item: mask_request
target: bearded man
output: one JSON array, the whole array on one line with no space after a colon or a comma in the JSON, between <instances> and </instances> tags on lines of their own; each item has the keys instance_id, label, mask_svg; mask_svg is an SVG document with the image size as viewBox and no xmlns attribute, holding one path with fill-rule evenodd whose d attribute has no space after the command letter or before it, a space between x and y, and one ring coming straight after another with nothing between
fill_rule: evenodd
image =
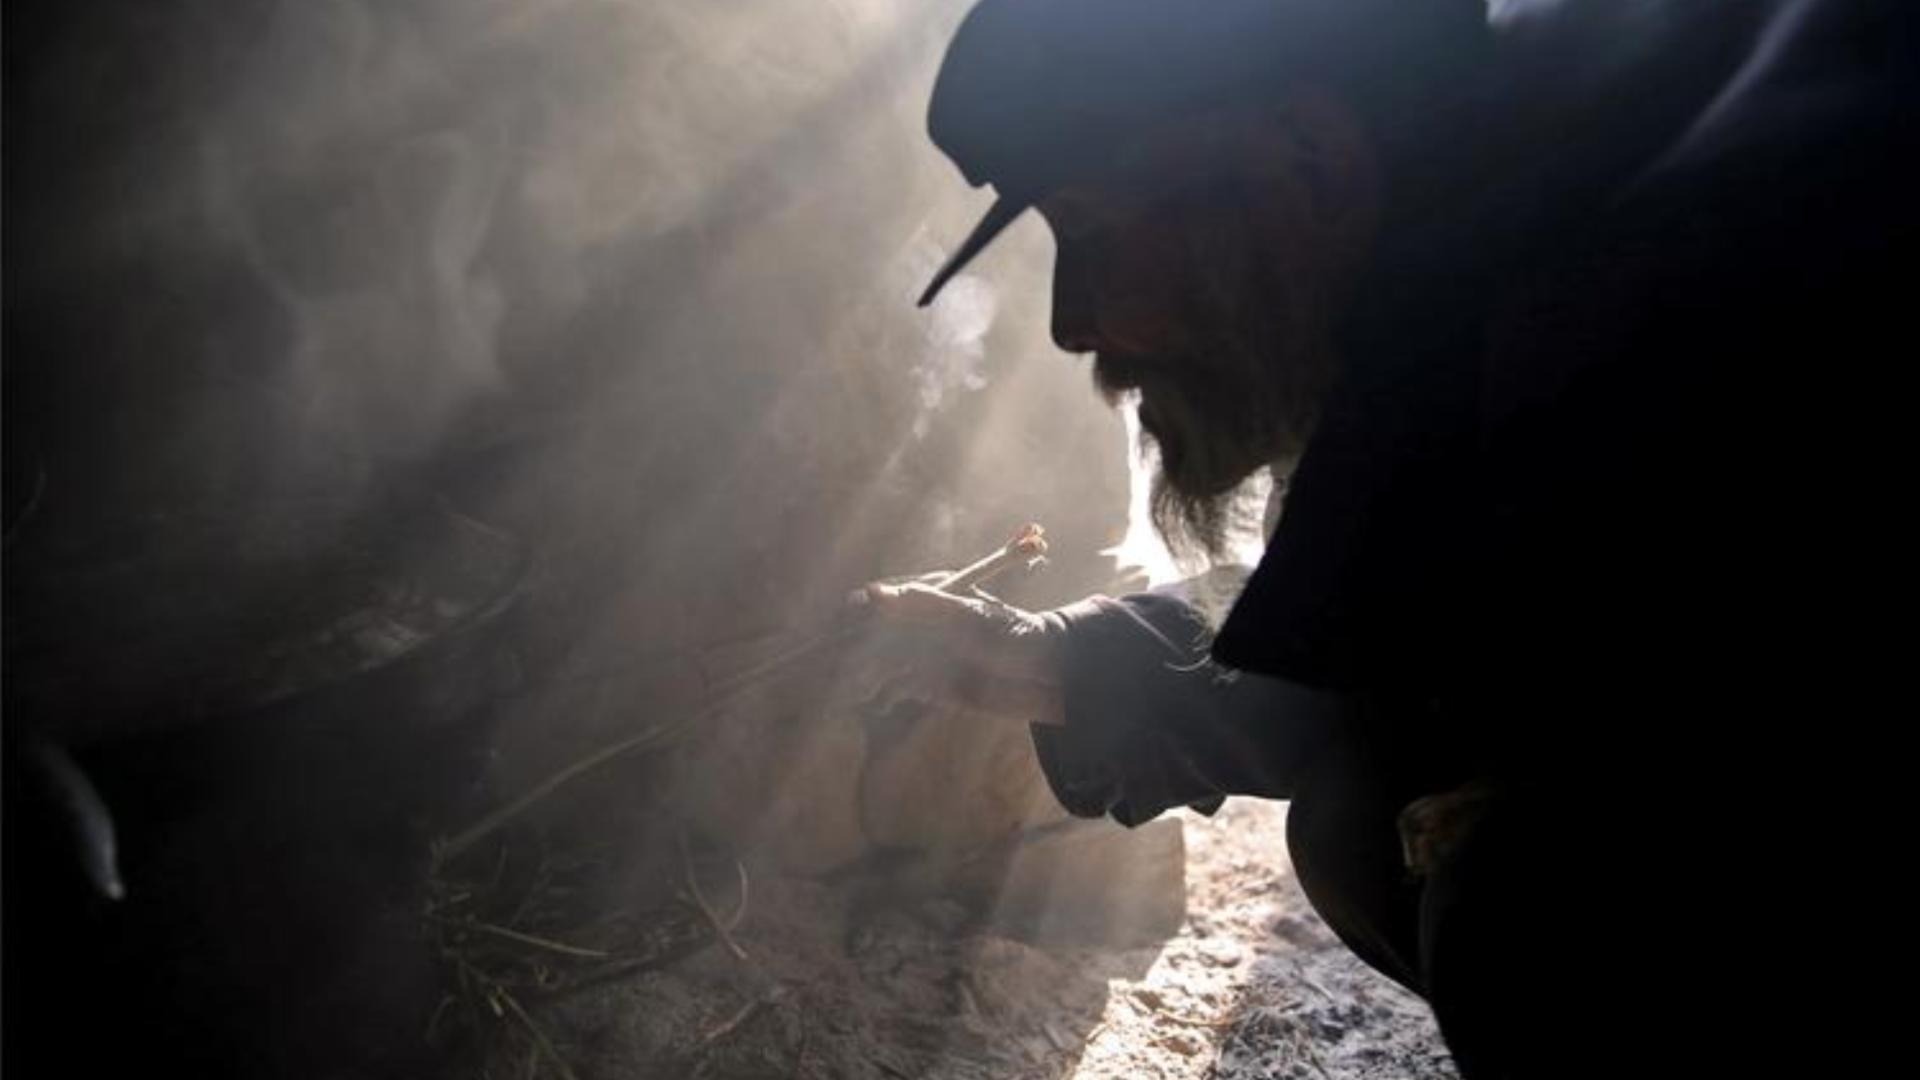
<instances>
[{"instance_id":1,"label":"bearded man","mask_svg":"<svg viewBox=\"0 0 1920 1080\"><path fill-rule=\"evenodd\" d=\"M1091 353L1102 392L1138 395L1141 425L1159 453L1156 520L1177 544L1217 545L1239 483L1268 467L1288 494L1266 555L1209 647L1195 612L1168 596L1101 598L1038 614L918 586L870 587L881 613L963 645L943 692L982 711L1031 721L1038 760L1067 809L1128 824L1236 794L1292 799L1287 840L1301 884L1325 920L1364 960L1428 999L1467 1077L1771 1074L1790 1055L1767 1021L1767 989L1826 969L1754 950L1764 925L1751 885L1783 845L1844 855L1871 842L1844 807L1872 741L1805 738L1806 719L1853 709L1867 638L1850 633L1834 598L1873 589L1894 567L1874 513L1893 458L1860 437L1874 374L1860 363L1898 330L1899 290L1915 236L1915 34L1899 5L1810 0L1730 6L1502 3L1493 24L1472 0L982 0L957 32L932 97L929 132L973 185L993 184L998 200L929 287L923 303L1021 212L1036 209L1055 236L1053 338L1068 353ZM1794 820L1752 828L1754 796L1788 784L1804 797ZM1774 883L1769 904L1830 912L1826 885ZM1683 1033L1653 1059L1619 1027L1628 1001L1635 1029ZM1756 717L1796 709L1792 737L1756 737ZM1812 356L1838 358L1832 374L1809 375Z\"/></svg>"}]
</instances>

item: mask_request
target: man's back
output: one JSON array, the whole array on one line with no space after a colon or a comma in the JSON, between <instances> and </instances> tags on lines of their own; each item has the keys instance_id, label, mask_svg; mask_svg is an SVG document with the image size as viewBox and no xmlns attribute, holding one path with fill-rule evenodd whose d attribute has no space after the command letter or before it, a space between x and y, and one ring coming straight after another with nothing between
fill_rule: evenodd
<instances>
[{"instance_id":1,"label":"man's back","mask_svg":"<svg viewBox=\"0 0 1920 1080\"><path fill-rule=\"evenodd\" d=\"M1883 357L1905 333L1902 294L1916 234L1915 59L1905 18L1891 6L1803 3L1753 7L1744 25L1676 18L1665 39L1565 106L1558 123L1501 145L1471 225L1439 220L1394 253L1391 295L1350 327L1347 374L1301 467L1270 554L1215 647L1229 664L1401 698L1400 731L1366 736L1428 760L1435 738L1499 794L1468 842L1427 881L1420 904L1420 967L1452 1046L1481 1075L1672 1074L1740 1059L1756 1046L1696 1039L1701 1060L1674 1070L1602 1052L1581 1063L1531 1056L1593 1043L1612 1003L1647 994L1650 964L1672 964L1693 989L1650 1002L1650 1014L1753 1036L1755 1009L1783 973L1809 978L1824 967L1754 950L1782 904L1817 918L1835 883L1812 875L1757 896L1753 883L1787 858L1869 866L1878 839L1859 800L1890 747L1870 719L1887 684L1879 632L1856 615L1859 597L1883 595L1900 572L1891 505L1904 486L1880 418L1895 385ZM1621 41L1581 35L1538 28L1523 47L1620 50ZM1769 819L1762 806L1790 796L1794 815Z\"/></svg>"}]
</instances>

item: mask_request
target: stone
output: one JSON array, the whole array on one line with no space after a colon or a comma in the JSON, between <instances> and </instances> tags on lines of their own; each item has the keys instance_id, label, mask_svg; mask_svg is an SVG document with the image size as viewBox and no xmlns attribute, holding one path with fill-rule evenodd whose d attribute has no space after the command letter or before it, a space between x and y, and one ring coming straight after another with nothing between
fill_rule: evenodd
<instances>
[{"instance_id":1,"label":"stone","mask_svg":"<svg viewBox=\"0 0 1920 1080\"><path fill-rule=\"evenodd\" d=\"M1200 944L1196 951L1203 962L1212 967L1236 967L1244 958L1237 946L1227 942L1210 941Z\"/></svg>"},{"instance_id":2,"label":"stone","mask_svg":"<svg viewBox=\"0 0 1920 1080\"><path fill-rule=\"evenodd\" d=\"M673 802L701 830L735 849L795 875L819 875L847 865L870 849L860 822L857 779L867 756L865 731L857 716L833 703L788 698L777 683L744 694L734 707L717 716L698 740L689 744L676 763Z\"/></svg>"},{"instance_id":3,"label":"stone","mask_svg":"<svg viewBox=\"0 0 1920 1080\"><path fill-rule=\"evenodd\" d=\"M1162 941L1178 932L1186 911L1184 824L1178 818L1166 818L1129 830L1107 821L1075 821L1036 832L998 859L980 861L967 883L987 911L990 923L1006 932L1032 941L1111 945L1134 945Z\"/></svg>"},{"instance_id":4,"label":"stone","mask_svg":"<svg viewBox=\"0 0 1920 1080\"><path fill-rule=\"evenodd\" d=\"M879 845L924 851L963 852L1004 842L1021 830L1063 821L1066 817L1039 770L1027 724L990 720L948 709L924 707L883 742L879 739L861 781L861 819L868 838Z\"/></svg>"},{"instance_id":5,"label":"stone","mask_svg":"<svg viewBox=\"0 0 1920 1080\"><path fill-rule=\"evenodd\" d=\"M968 941L963 953L964 984L984 1016L1003 1020L1044 1015L1068 1003L1061 1000L1075 980L1073 971L1043 950L1017 941L986 934Z\"/></svg>"},{"instance_id":6,"label":"stone","mask_svg":"<svg viewBox=\"0 0 1920 1080\"><path fill-rule=\"evenodd\" d=\"M1158 1044L1166 1049L1183 1056L1192 1056L1199 1053L1203 1048L1201 1043L1191 1035L1185 1032L1173 1031L1164 1035L1158 1040Z\"/></svg>"}]
</instances>

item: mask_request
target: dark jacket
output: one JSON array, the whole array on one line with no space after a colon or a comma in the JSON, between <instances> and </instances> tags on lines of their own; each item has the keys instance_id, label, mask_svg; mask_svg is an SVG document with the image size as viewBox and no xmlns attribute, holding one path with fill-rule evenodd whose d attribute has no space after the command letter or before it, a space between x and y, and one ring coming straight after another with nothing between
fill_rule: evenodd
<instances>
[{"instance_id":1,"label":"dark jacket","mask_svg":"<svg viewBox=\"0 0 1920 1080\"><path fill-rule=\"evenodd\" d=\"M1504 26L1502 65L1474 123L1405 186L1341 343L1344 366L1267 551L1202 665L1193 668L1191 614L1161 597L1094 604L1075 626L1066 729L1035 731L1041 763L1068 808L1132 821L1231 792L1293 797L1287 836L1297 874L1321 916L1367 961L1427 997L1465 1077L1858 1075L1844 1031L1888 1030L1869 1001L1825 993L1897 964L1911 914L1892 873L1906 838L1905 677L1912 552L1904 361L1912 356L1920 157L1920 51L1910 5L1853 0L1769 3L1502 5L1542 14ZM1469 780L1487 796L1444 854L1417 877L1399 864L1395 815L1406 800ZM1259 676L1346 692L1353 711L1303 711Z\"/></svg>"},{"instance_id":2,"label":"dark jacket","mask_svg":"<svg viewBox=\"0 0 1920 1080\"><path fill-rule=\"evenodd\" d=\"M1261 564L1211 649L1220 666L1356 695L1366 705L1336 725L1434 760L1436 782L1481 775L1520 789L1648 783L1696 795L1756 776L1789 777L1808 766L1802 747L1742 736L1759 710L1832 706L1885 649L1851 609L1898 578L1892 495L1906 488L1884 418L1895 346L1908 336L1917 183L1914 21L1899 5L1815 0L1752 5L1527 5L1502 28L1502 64L1479 103L1481 122L1435 145L1430 173L1402 179L1374 267L1341 336L1344 369ZM1170 807L1233 792L1284 797L1330 722L1323 708L1302 719L1285 690L1195 667L1197 626L1175 600L1133 597L1079 620L1066 731L1038 734L1039 755L1067 807L1135 823Z\"/></svg>"}]
</instances>

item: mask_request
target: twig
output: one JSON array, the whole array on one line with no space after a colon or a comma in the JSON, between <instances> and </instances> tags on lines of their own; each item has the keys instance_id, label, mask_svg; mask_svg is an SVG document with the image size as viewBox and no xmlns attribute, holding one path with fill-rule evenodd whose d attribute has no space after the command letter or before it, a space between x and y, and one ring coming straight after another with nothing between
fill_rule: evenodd
<instances>
[{"instance_id":1,"label":"twig","mask_svg":"<svg viewBox=\"0 0 1920 1080\"><path fill-rule=\"evenodd\" d=\"M1048 547L1044 537L1044 529L1036 523L1029 523L1018 530L1001 549L939 580L935 586L945 592L962 592L982 584L1022 561L1032 565L1043 560Z\"/></svg>"},{"instance_id":2,"label":"twig","mask_svg":"<svg viewBox=\"0 0 1920 1080\"><path fill-rule=\"evenodd\" d=\"M690 717L657 726L600 749L549 776L520 797L490 813L459 834L436 845L433 856L437 863L453 859L477 842L575 778L625 754L667 740L718 713L737 694L852 636L862 627L857 623L838 625L809 637L793 647L713 685L709 703ZM1043 529L1035 523L1024 526L1001 549L938 582L942 589L958 590L972 587L1024 560L1031 564L1042 559L1047 548Z\"/></svg>"},{"instance_id":3,"label":"twig","mask_svg":"<svg viewBox=\"0 0 1920 1080\"><path fill-rule=\"evenodd\" d=\"M565 1080L578 1080L576 1075L551 1042L545 1033L531 1018L513 995L502 986L495 984L499 996L525 1027L535 1042L538 1052L549 1058Z\"/></svg>"},{"instance_id":4,"label":"twig","mask_svg":"<svg viewBox=\"0 0 1920 1080\"><path fill-rule=\"evenodd\" d=\"M536 1047L536 1060L540 1053L550 1059L564 1080L578 1080L577 1076L559 1053L543 1030L524 1009L516 998L503 984L482 972L464 959L456 959L464 974L487 988L486 999L496 1015L502 1015L501 1006L512 1012L531 1037Z\"/></svg>"},{"instance_id":5,"label":"twig","mask_svg":"<svg viewBox=\"0 0 1920 1080\"><path fill-rule=\"evenodd\" d=\"M750 1001L735 1012L731 1017L710 1029L702 1036L701 1043L702 1047L710 1045L738 1028L761 1009L771 1003L773 997L764 995Z\"/></svg>"},{"instance_id":6,"label":"twig","mask_svg":"<svg viewBox=\"0 0 1920 1080\"><path fill-rule=\"evenodd\" d=\"M714 699L701 713L714 712L734 695L796 664L828 646L850 637L859 627L855 625L839 625L827 630L816 633L790 648L751 667L715 682L711 689Z\"/></svg>"},{"instance_id":7,"label":"twig","mask_svg":"<svg viewBox=\"0 0 1920 1080\"><path fill-rule=\"evenodd\" d=\"M677 825L675 832L690 898L714 931L716 936L736 959L745 962L749 960L748 954L732 936L730 927L720 919L706 899L697 879L683 825ZM741 904L735 915L743 914L745 909L745 893L743 888ZM741 881L745 882L744 867L735 862L741 873Z\"/></svg>"},{"instance_id":8,"label":"twig","mask_svg":"<svg viewBox=\"0 0 1920 1080\"><path fill-rule=\"evenodd\" d=\"M470 919L452 919L428 913L426 919L453 928L477 931L571 956L590 959L605 959L613 955L606 951L576 946L499 926Z\"/></svg>"},{"instance_id":9,"label":"twig","mask_svg":"<svg viewBox=\"0 0 1920 1080\"><path fill-rule=\"evenodd\" d=\"M710 702L690 716L661 724L597 750L544 779L520 797L492 811L461 833L436 845L433 856L437 863L451 860L570 781L625 754L647 748L670 739L719 713L737 694L851 636L858 626L840 626L817 634L797 646L714 685Z\"/></svg>"},{"instance_id":10,"label":"twig","mask_svg":"<svg viewBox=\"0 0 1920 1080\"><path fill-rule=\"evenodd\" d=\"M749 892L749 878L744 864L736 858L735 865L737 873L739 896L738 902L734 911L727 921L727 929L731 930L737 928L744 918L747 909Z\"/></svg>"},{"instance_id":11,"label":"twig","mask_svg":"<svg viewBox=\"0 0 1920 1080\"><path fill-rule=\"evenodd\" d=\"M439 1024L447 1010L455 1004L456 1000L454 995L444 993L430 1017L423 1037L426 1042L430 1044L434 1041Z\"/></svg>"},{"instance_id":12,"label":"twig","mask_svg":"<svg viewBox=\"0 0 1920 1080\"><path fill-rule=\"evenodd\" d=\"M516 800L493 811L459 834L437 845L433 855L437 863L454 858L552 792L573 779L608 761L627 753L667 739L691 724L691 719L659 725L597 751L550 776Z\"/></svg>"},{"instance_id":13,"label":"twig","mask_svg":"<svg viewBox=\"0 0 1920 1080\"><path fill-rule=\"evenodd\" d=\"M1052 1080L1064 1080L1075 1073L1086 1061L1087 1054L1091 1052L1094 1042L1109 1030L1109 1024L1103 1021L1081 1040L1079 1055L1067 1054L1058 1072L1053 1074Z\"/></svg>"}]
</instances>

